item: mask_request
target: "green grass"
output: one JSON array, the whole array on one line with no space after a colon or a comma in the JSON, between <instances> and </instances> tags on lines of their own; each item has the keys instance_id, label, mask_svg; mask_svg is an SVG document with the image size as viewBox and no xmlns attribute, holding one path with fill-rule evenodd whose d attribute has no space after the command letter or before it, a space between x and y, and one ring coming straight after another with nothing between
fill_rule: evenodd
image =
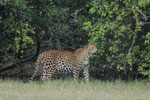
<instances>
[{"instance_id":1,"label":"green grass","mask_svg":"<svg viewBox=\"0 0 150 100\"><path fill-rule=\"evenodd\" d=\"M24 83L20 81L10 80L0 80L0 100L150 100L150 83L148 80L147 82L141 81L124 82L120 81L110 82L109 81L105 82L95 80L91 81L88 83L83 82L83 81L63 80L53 80L42 83L34 82L30 82Z\"/></svg>"}]
</instances>

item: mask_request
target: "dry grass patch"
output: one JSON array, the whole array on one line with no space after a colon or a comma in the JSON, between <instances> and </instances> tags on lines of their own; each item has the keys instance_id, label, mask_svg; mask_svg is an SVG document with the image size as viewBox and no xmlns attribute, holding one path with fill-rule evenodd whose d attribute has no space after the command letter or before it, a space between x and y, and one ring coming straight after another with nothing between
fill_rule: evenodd
<instances>
[{"instance_id":1,"label":"dry grass patch","mask_svg":"<svg viewBox=\"0 0 150 100\"><path fill-rule=\"evenodd\" d=\"M150 84L149 82L139 81L129 82L127 83L119 81L111 82L105 82L94 80L88 83L86 83L82 81L81 82L70 80L54 80L45 82L40 84L41 83L35 82L30 82L24 83L19 81L9 80L1 80L0 83L0 100L150 100Z\"/></svg>"}]
</instances>

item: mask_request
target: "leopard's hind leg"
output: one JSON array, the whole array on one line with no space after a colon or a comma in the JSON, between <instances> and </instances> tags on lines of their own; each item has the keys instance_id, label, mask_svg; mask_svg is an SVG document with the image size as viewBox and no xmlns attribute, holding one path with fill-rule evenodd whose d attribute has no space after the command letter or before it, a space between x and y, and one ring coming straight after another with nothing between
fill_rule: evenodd
<instances>
[{"instance_id":1,"label":"leopard's hind leg","mask_svg":"<svg viewBox=\"0 0 150 100\"><path fill-rule=\"evenodd\" d=\"M55 64L47 64L49 65L43 64L43 71L41 79L42 81L49 80L55 72Z\"/></svg>"}]
</instances>

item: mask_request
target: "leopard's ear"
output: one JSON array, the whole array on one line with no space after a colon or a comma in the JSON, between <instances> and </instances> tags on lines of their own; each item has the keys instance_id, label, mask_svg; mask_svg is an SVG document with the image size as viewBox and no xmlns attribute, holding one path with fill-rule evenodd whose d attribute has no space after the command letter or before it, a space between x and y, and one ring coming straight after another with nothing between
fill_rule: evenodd
<instances>
[{"instance_id":1,"label":"leopard's ear","mask_svg":"<svg viewBox=\"0 0 150 100\"><path fill-rule=\"evenodd\" d=\"M89 48L87 47L91 44L88 44L83 47L85 48Z\"/></svg>"}]
</instances>

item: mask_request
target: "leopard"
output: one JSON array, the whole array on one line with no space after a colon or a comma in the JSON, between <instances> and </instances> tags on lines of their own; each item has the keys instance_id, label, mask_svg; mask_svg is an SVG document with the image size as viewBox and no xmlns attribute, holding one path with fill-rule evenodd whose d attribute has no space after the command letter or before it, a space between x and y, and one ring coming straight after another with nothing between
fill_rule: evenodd
<instances>
[{"instance_id":1,"label":"leopard","mask_svg":"<svg viewBox=\"0 0 150 100\"><path fill-rule=\"evenodd\" d=\"M33 80L36 75L38 71L40 66L42 65L42 71L41 80L43 81L51 79L51 77L57 73L61 72L64 73L72 73L73 75L73 79L75 80L79 78L79 75L81 71L82 70L85 81L89 82L89 67L90 57L94 56L97 52L98 50L95 44L88 44L81 48L80 48L74 51L60 50L51 50L45 51L39 54L35 63L35 68L31 78L29 79L32 80Z\"/></svg>"}]
</instances>

